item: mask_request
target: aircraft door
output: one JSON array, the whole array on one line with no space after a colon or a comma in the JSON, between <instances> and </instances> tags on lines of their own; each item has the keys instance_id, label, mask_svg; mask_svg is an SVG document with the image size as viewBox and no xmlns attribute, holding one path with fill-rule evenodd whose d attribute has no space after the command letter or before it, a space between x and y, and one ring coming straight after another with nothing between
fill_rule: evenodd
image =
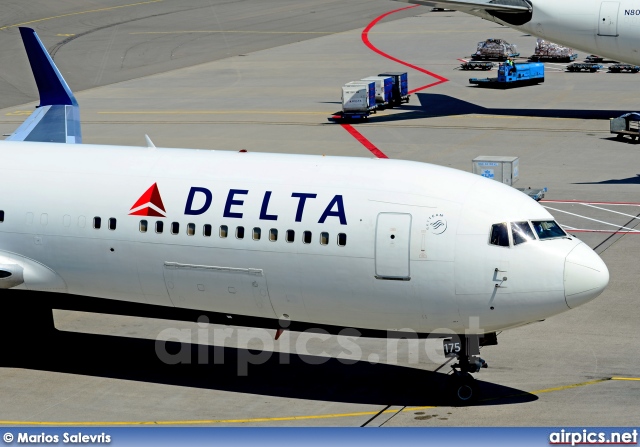
<instances>
[{"instance_id":1,"label":"aircraft door","mask_svg":"<svg viewBox=\"0 0 640 447\"><path fill-rule=\"evenodd\" d=\"M165 262L164 267L164 274L165 284L171 300L175 307L268 318L275 318L276 316L270 301L266 278L262 269L250 269L194 265Z\"/></svg>"},{"instance_id":2,"label":"aircraft door","mask_svg":"<svg viewBox=\"0 0 640 447\"><path fill-rule=\"evenodd\" d=\"M375 247L375 275L377 279L410 280L410 246L411 224L412 218L411 214L397 213L380 213L377 219Z\"/></svg>"},{"instance_id":3,"label":"aircraft door","mask_svg":"<svg viewBox=\"0 0 640 447\"><path fill-rule=\"evenodd\" d=\"M599 20L598 35L601 36L618 36L618 28L617 24L620 2L604 1L601 4Z\"/></svg>"}]
</instances>

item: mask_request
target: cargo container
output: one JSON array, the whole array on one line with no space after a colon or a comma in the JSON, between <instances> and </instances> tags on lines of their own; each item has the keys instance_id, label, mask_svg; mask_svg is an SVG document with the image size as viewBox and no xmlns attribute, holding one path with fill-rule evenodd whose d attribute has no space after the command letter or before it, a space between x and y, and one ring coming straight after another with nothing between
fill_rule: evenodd
<instances>
[{"instance_id":1,"label":"cargo container","mask_svg":"<svg viewBox=\"0 0 640 447\"><path fill-rule=\"evenodd\" d=\"M378 76L388 77L392 77L393 81L392 98L390 102L391 106L400 105L403 103L408 103L410 97L408 89L408 72L387 72L385 73L378 74Z\"/></svg>"},{"instance_id":2,"label":"cargo container","mask_svg":"<svg viewBox=\"0 0 640 447\"><path fill-rule=\"evenodd\" d=\"M472 173L483 176L511 186L519 179L519 157L499 156L479 156L472 160Z\"/></svg>"},{"instance_id":3,"label":"cargo container","mask_svg":"<svg viewBox=\"0 0 640 447\"><path fill-rule=\"evenodd\" d=\"M375 82L376 86L376 101L379 106L381 105L383 106L388 105L391 101L393 97L393 87L394 81L392 77L388 76L372 76L361 79L364 81L371 81Z\"/></svg>"},{"instance_id":4,"label":"cargo container","mask_svg":"<svg viewBox=\"0 0 640 447\"><path fill-rule=\"evenodd\" d=\"M346 84L342 87L342 107L343 117L364 118L370 114L375 112L376 106L375 82L363 81L353 81Z\"/></svg>"}]
</instances>

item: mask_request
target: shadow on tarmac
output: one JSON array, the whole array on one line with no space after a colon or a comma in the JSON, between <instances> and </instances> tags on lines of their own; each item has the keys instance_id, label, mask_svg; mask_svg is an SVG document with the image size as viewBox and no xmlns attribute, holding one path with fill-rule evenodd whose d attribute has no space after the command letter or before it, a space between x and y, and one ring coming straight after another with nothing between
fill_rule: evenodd
<instances>
[{"instance_id":1,"label":"shadow on tarmac","mask_svg":"<svg viewBox=\"0 0 640 447\"><path fill-rule=\"evenodd\" d=\"M421 105L403 105L396 109L402 112L391 115L373 115L368 119L368 123L398 121L464 115L481 115L525 117L606 120L620 116L629 111L611 110L585 110L565 109L493 108L483 107L448 95L425 93L416 93Z\"/></svg>"},{"instance_id":2,"label":"shadow on tarmac","mask_svg":"<svg viewBox=\"0 0 640 447\"><path fill-rule=\"evenodd\" d=\"M4 313L4 319L12 318L15 333L20 334L9 341L9 348L3 357L2 366L194 388L319 401L387 405L416 406L450 406L455 404L450 394L449 375L415 368L362 361L344 360L318 355L281 354L277 352L175 342L169 342L138 338L59 331L54 328L50 308L34 306L37 300L24 300L21 312L26 318ZM500 405L522 403L537 400L536 396L520 390L478 380L481 400L475 405ZM169 364L162 360L170 357L175 362L181 359L183 363ZM84 302L92 299L83 297Z\"/></svg>"},{"instance_id":3,"label":"shadow on tarmac","mask_svg":"<svg viewBox=\"0 0 640 447\"><path fill-rule=\"evenodd\" d=\"M611 184L640 184L640 174L638 174L634 177L627 178L621 179L615 179L607 180L596 182L586 182L572 183L575 184L600 184L604 185Z\"/></svg>"}]
</instances>

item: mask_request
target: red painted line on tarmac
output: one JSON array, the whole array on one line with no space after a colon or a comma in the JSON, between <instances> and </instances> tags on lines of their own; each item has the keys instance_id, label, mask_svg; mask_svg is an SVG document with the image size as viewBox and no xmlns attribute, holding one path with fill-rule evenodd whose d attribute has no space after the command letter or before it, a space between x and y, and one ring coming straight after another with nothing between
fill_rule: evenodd
<instances>
[{"instance_id":1,"label":"red painted line on tarmac","mask_svg":"<svg viewBox=\"0 0 640 447\"><path fill-rule=\"evenodd\" d=\"M469 62L468 60L460 58L457 59L457 60L464 63Z\"/></svg>"},{"instance_id":2,"label":"red painted line on tarmac","mask_svg":"<svg viewBox=\"0 0 640 447\"><path fill-rule=\"evenodd\" d=\"M368 34L373 27L383 19L392 14L419 6L420 5L412 5L414 6L405 7L390 11L374 19L362 32L361 37L364 44L370 49L376 53L386 58L423 73L428 75L438 80L439 81L409 91L409 94L415 93L449 81L449 79L397 58L386 53L374 46L369 39Z\"/></svg>"},{"instance_id":3,"label":"red painted line on tarmac","mask_svg":"<svg viewBox=\"0 0 640 447\"><path fill-rule=\"evenodd\" d=\"M380 158L389 158L387 156L360 133L352 126L349 124L341 124L342 127L348 132L358 141L377 157Z\"/></svg>"},{"instance_id":4,"label":"red painted line on tarmac","mask_svg":"<svg viewBox=\"0 0 640 447\"><path fill-rule=\"evenodd\" d=\"M437 79L437 81L417 88L410 91L407 93L412 94L435 86L449 81L448 79L437 74L399 59L384 52L373 45L369 39L369 33L373 27L383 19L390 15L401 11L417 7L420 5L414 5L390 11L374 19L362 32L361 37L363 42L369 49L382 56L393 61L423 73ZM386 155L349 124L340 124L346 130L378 158L388 158Z\"/></svg>"}]
</instances>

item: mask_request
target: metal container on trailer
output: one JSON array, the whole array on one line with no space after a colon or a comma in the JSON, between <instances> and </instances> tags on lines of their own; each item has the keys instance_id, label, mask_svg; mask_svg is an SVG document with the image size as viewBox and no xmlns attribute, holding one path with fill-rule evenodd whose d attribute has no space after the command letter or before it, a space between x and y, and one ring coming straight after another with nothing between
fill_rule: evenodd
<instances>
[{"instance_id":1,"label":"metal container on trailer","mask_svg":"<svg viewBox=\"0 0 640 447\"><path fill-rule=\"evenodd\" d=\"M375 108L376 104L375 86L375 82L371 81L353 81L346 84L342 87L342 104L343 112L347 113L352 112L359 112L368 111Z\"/></svg>"},{"instance_id":2,"label":"metal container on trailer","mask_svg":"<svg viewBox=\"0 0 640 447\"><path fill-rule=\"evenodd\" d=\"M376 86L376 101L379 103L387 103L391 101L392 97L392 93L394 81L391 76L371 76L362 79L362 81L371 81L375 82Z\"/></svg>"},{"instance_id":3,"label":"metal container on trailer","mask_svg":"<svg viewBox=\"0 0 640 447\"><path fill-rule=\"evenodd\" d=\"M511 186L519 179L519 157L505 156L478 156L472 161L473 173L492 179Z\"/></svg>"},{"instance_id":4,"label":"metal container on trailer","mask_svg":"<svg viewBox=\"0 0 640 447\"><path fill-rule=\"evenodd\" d=\"M408 98L408 76L407 72L387 72L385 73L378 74L378 76L389 77L393 77L393 97L392 102L400 104L404 98Z\"/></svg>"}]
</instances>

